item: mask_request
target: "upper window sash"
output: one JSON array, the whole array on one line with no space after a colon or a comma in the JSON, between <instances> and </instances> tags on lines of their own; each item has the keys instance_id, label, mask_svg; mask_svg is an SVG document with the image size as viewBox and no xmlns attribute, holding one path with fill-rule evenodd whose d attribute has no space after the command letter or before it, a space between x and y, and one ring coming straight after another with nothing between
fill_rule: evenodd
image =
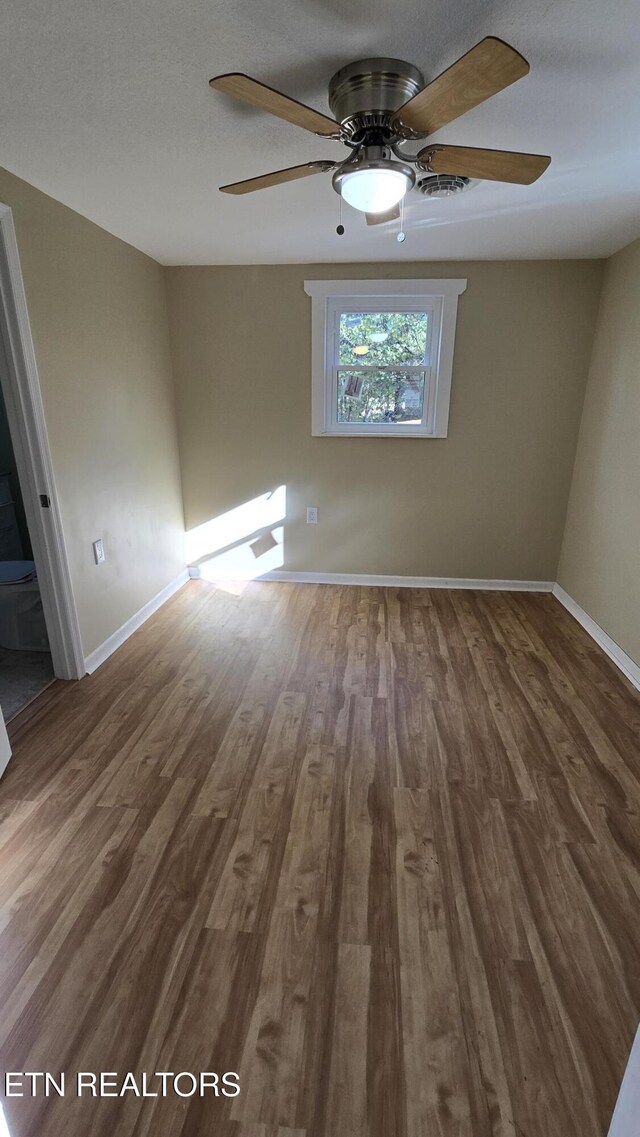
<instances>
[{"instance_id":1,"label":"upper window sash","mask_svg":"<svg viewBox=\"0 0 640 1137\"><path fill-rule=\"evenodd\" d=\"M439 332L442 309L442 299L438 297L412 297L382 296L375 298L356 297L331 297L327 299L326 333L326 363L337 367L355 369L368 366L380 370L405 370L414 365L421 369L432 366L434 331ZM427 335L423 362L415 365L399 363L395 365L378 365L361 363L358 358L347 363L340 363L340 317L351 312L379 312L400 313L413 311L426 313L428 317L427 326Z\"/></svg>"}]
</instances>

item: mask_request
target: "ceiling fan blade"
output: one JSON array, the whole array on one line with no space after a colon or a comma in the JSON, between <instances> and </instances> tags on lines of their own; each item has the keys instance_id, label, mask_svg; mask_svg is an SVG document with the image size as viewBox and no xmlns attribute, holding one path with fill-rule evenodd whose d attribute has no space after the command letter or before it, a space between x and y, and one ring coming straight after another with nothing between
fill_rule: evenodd
<instances>
[{"instance_id":1,"label":"ceiling fan blade","mask_svg":"<svg viewBox=\"0 0 640 1137\"><path fill-rule=\"evenodd\" d=\"M210 81L211 87L244 102L284 119L313 133L331 137L340 135L340 125L327 116L242 73L229 73L214 77Z\"/></svg>"},{"instance_id":2,"label":"ceiling fan blade","mask_svg":"<svg viewBox=\"0 0 640 1137\"><path fill-rule=\"evenodd\" d=\"M334 168L336 163L326 160L317 161L275 171L271 173L219 187L220 191L228 194L240 195L302 178Z\"/></svg>"},{"instance_id":3,"label":"ceiling fan blade","mask_svg":"<svg viewBox=\"0 0 640 1137\"><path fill-rule=\"evenodd\" d=\"M403 125L420 134L431 134L529 73L529 64L518 52L503 41L494 37L487 37L414 96L397 111L395 117Z\"/></svg>"},{"instance_id":4,"label":"ceiling fan blade","mask_svg":"<svg viewBox=\"0 0 640 1137\"><path fill-rule=\"evenodd\" d=\"M367 225L375 225L382 224L389 221L396 220L400 217L400 210L398 204L389 210L382 213L365 213Z\"/></svg>"},{"instance_id":5,"label":"ceiling fan blade","mask_svg":"<svg viewBox=\"0 0 640 1137\"><path fill-rule=\"evenodd\" d=\"M533 184L545 171L551 162L550 156L459 146L435 145L423 149L418 156L420 163L425 165L430 172L457 175L465 177L506 182L525 185Z\"/></svg>"}]
</instances>

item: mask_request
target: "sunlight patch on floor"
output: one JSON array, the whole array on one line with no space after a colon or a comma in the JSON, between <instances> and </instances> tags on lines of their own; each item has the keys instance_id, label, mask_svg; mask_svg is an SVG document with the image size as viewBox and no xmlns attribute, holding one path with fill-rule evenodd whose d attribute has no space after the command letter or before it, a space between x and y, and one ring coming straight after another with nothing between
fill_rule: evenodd
<instances>
[{"instance_id":1,"label":"sunlight patch on floor","mask_svg":"<svg viewBox=\"0 0 640 1137\"><path fill-rule=\"evenodd\" d=\"M227 581L240 582L255 579L265 573L282 567L284 560L284 522L286 515L286 486L282 485L209 520L186 533L186 552L188 565L198 567L202 578L214 581Z\"/></svg>"}]
</instances>

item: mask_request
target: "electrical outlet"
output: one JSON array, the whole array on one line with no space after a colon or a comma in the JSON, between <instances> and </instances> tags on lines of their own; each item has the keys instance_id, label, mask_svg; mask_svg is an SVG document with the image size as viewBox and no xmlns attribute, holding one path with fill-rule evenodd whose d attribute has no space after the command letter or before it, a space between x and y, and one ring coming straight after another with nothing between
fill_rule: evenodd
<instances>
[{"instance_id":1,"label":"electrical outlet","mask_svg":"<svg viewBox=\"0 0 640 1137\"><path fill-rule=\"evenodd\" d=\"M307 507L307 524L318 524L318 507Z\"/></svg>"},{"instance_id":2,"label":"electrical outlet","mask_svg":"<svg viewBox=\"0 0 640 1137\"><path fill-rule=\"evenodd\" d=\"M102 539L97 539L93 544L93 552L96 565L104 562L106 558Z\"/></svg>"}]
</instances>

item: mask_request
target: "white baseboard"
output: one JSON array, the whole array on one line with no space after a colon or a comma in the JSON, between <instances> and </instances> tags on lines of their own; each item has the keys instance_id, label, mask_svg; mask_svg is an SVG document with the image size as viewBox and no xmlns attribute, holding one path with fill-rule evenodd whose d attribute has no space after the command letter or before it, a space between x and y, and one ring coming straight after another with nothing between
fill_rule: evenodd
<instances>
[{"instance_id":1,"label":"white baseboard","mask_svg":"<svg viewBox=\"0 0 640 1137\"><path fill-rule=\"evenodd\" d=\"M190 572L185 569L106 640L96 649L85 658L86 673L91 674L114 652L154 613L189 580Z\"/></svg>"},{"instance_id":2,"label":"white baseboard","mask_svg":"<svg viewBox=\"0 0 640 1137\"><path fill-rule=\"evenodd\" d=\"M351 585L355 586L459 589L541 592L552 592L554 585L551 581L537 581L428 577L306 572L293 572L282 570L274 570L253 578L262 581L273 581L299 583ZM188 570L191 577L199 579L202 575L199 566L193 566Z\"/></svg>"},{"instance_id":3,"label":"white baseboard","mask_svg":"<svg viewBox=\"0 0 640 1137\"><path fill-rule=\"evenodd\" d=\"M637 1137L638 1131L638 1119L640 1115L640 1027L636 1034L608 1133L608 1137Z\"/></svg>"},{"instance_id":4,"label":"white baseboard","mask_svg":"<svg viewBox=\"0 0 640 1137\"><path fill-rule=\"evenodd\" d=\"M616 643L560 585L556 583L552 590L554 596L581 625L634 686L640 691L640 666Z\"/></svg>"}]
</instances>

